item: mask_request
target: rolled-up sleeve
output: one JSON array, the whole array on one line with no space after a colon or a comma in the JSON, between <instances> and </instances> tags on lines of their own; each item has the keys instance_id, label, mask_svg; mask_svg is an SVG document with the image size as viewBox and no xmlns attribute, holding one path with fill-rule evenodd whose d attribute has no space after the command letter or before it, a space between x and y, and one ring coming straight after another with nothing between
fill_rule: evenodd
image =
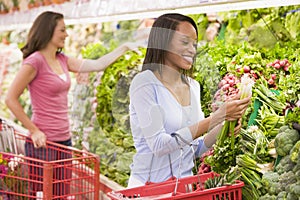
<instances>
[{"instance_id":1,"label":"rolled-up sleeve","mask_svg":"<svg viewBox=\"0 0 300 200\"><path fill-rule=\"evenodd\" d=\"M210 148L207 147L204 142L204 137L201 137L197 139L197 148L195 153L196 157L199 157L204 153L210 149Z\"/></svg>"}]
</instances>

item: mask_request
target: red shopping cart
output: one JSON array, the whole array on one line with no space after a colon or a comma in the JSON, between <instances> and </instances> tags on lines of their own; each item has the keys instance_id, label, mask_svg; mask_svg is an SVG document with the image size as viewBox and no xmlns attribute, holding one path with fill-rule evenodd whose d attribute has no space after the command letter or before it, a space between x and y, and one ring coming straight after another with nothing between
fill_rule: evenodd
<instances>
[{"instance_id":1,"label":"red shopping cart","mask_svg":"<svg viewBox=\"0 0 300 200\"><path fill-rule=\"evenodd\" d=\"M42 155L43 159L34 158L16 153L17 152L6 152L0 151L0 199L7 200L38 199L53 200L57 199L76 200L99 200L99 187L100 183L99 178L99 157L91 153L79 150L75 148L66 146L51 142L47 142L47 148L39 148L39 154ZM16 148L28 148L33 147L30 140L27 136L14 132L14 139L18 145ZM3 132L3 125L0 130Z\"/></svg>"},{"instance_id":2,"label":"red shopping cart","mask_svg":"<svg viewBox=\"0 0 300 200\"><path fill-rule=\"evenodd\" d=\"M241 181L237 180L235 184L224 186L208 189L203 189L204 182L210 178L218 175L213 172L209 173L201 174L183 178L177 179L173 179L166 181L162 183L156 183L148 185L117 191L113 191L107 194L113 200L126 200L130 199L149 200L199 200L242 200L242 188L245 184Z\"/></svg>"}]
</instances>

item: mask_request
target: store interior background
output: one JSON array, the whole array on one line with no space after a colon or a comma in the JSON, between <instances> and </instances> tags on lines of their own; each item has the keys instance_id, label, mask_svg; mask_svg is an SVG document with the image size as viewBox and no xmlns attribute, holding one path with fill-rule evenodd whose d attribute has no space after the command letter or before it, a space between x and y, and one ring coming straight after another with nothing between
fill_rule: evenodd
<instances>
[{"instance_id":1,"label":"store interior background","mask_svg":"<svg viewBox=\"0 0 300 200\"><path fill-rule=\"evenodd\" d=\"M1 41L0 48L0 116L9 120L15 121L14 116L9 112L4 103L5 94L16 73L21 65L22 59L22 55L19 49L25 42L30 25L30 21L39 13L45 9L61 11L66 11L66 15L67 29L69 36L66 41L64 52L68 55L79 57L92 57L93 48L99 51L94 53L98 55L100 51L106 52L110 49L119 44L126 41L137 41L146 40L148 31L155 17L161 13L170 11L171 5L164 11L157 9L160 12L154 12L152 18L149 12L144 18L135 17L126 15L122 16L112 15L110 22L108 13L117 13L119 8L126 14L126 9L131 10L140 5L125 6L122 10L121 7L126 4L125 0L121 1L119 6L109 6L109 2L115 2L106 0L98 1L94 0L76 1L69 1L28 9L28 0L19 0L20 11L14 11L10 10L5 14L0 14L0 37ZM126 153L121 149L112 147L111 140L105 138L107 135L101 133L96 124L95 113L97 109L95 102L96 88L101 82L102 73L98 74L73 74L73 83L69 94L70 106L70 114L72 122L73 139L78 148L85 148L95 153L104 151L104 148L91 146L89 137L100 138L105 149L111 151L106 153L106 157L103 156L103 164L108 165L112 163L117 163L114 169L106 169L105 173L116 173L117 168L121 180L115 179L115 181L123 184L127 176L130 159L133 154L129 149L133 149L131 141L127 136L121 143L124 145L129 143ZM276 16L278 9L270 7L265 9L260 8L257 13L254 9L234 11L230 10L216 13L200 11L198 15L195 10L191 10L191 14L196 20L199 26L200 38L199 46L210 42L214 42L219 39L227 39L234 43L237 39L264 45L273 45L274 41L274 36L272 31L268 30L268 27L263 25L266 29L261 33L266 33L258 37L252 36L255 32L254 28L259 26L269 17ZM286 14L284 17L291 15L297 15L299 22L295 24L288 37L283 29L276 33L280 40L294 40L299 42L300 22L300 3L296 1L290 1L292 5L288 6L286 1L282 4L286 7L280 11ZM30 101L26 93L21 100L25 108L26 112L30 113ZM100 9L106 5L106 10L102 21L101 22ZM11 0L2 0L8 5L13 5ZM118 140L124 135L118 135L114 139ZM223 32L226 24L227 30L226 34ZM156 6L163 6L164 1ZM280 6L279 1L271 1L276 3ZM139 67L140 61L134 64ZM93 7L92 12L86 12ZM115 157L116 154L124 157ZM173 0L174 4L180 2ZM223 6L231 7L225 3ZM18 24L22 19L24 23ZM233 27L238 27L235 32ZM98 2L104 2L107 4L101 4ZM228 27L233 28L230 32ZM96 48L97 44L102 47ZM239 1L242 3L250 1ZM150 5L150 1L145 6ZM189 1L194 3L197 1ZM256 1L258 5L260 1ZM255 7L253 4L251 8Z\"/></svg>"}]
</instances>

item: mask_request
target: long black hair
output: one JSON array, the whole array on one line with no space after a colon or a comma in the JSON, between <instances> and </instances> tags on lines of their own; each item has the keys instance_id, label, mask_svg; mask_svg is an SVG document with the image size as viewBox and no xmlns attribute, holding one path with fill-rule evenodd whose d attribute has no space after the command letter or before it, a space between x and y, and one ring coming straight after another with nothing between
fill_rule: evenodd
<instances>
[{"instance_id":1,"label":"long black hair","mask_svg":"<svg viewBox=\"0 0 300 200\"><path fill-rule=\"evenodd\" d=\"M154 23L151 29L148 41L148 45L145 57L143 64L142 71L149 69L149 70L154 71L158 70L160 73L161 68L164 64L166 55L169 45L178 26L180 22L189 22L195 29L198 36L198 31L197 26L194 20L188 16L176 13L167 13L169 14L164 14L157 18ZM183 74L187 75L191 75L191 70L187 71L188 70L183 70Z\"/></svg>"}]
</instances>

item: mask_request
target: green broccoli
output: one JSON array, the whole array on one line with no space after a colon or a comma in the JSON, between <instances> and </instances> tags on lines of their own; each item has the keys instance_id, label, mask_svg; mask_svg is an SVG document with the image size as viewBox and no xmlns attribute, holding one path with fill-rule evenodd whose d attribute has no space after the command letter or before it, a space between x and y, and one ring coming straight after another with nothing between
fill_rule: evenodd
<instances>
[{"instance_id":1,"label":"green broccoli","mask_svg":"<svg viewBox=\"0 0 300 200\"><path fill-rule=\"evenodd\" d=\"M284 132L285 130L289 130L290 129L288 125L283 125L285 126L281 126L279 129L279 132Z\"/></svg>"},{"instance_id":2,"label":"green broccoli","mask_svg":"<svg viewBox=\"0 0 300 200\"><path fill-rule=\"evenodd\" d=\"M287 171L289 172L283 172L285 173L281 174L278 180L279 180L279 183L282 189L282 190L289 191L289 186L292 184L296 183L297 181L295 174L291 171Z\"/></svg>"},{"instance_id":3,"label":"green broccoli","mask_svg":"<svg viewBox=\"0 0 300 200\"><path fill-rule=\"evenodd\" d=\"M295 165L295 163L294 163L290 160L290 156L288 155L286 156L284 156L279 162L277 166L275 166L275 169L278 174L283 174L281 173L287 172L293 170L293 169Z\"/></svg>"},{"instance_id":4,"label":"green broccoli","mask_svg":"<svg viewBox=\"0 0 300 200\"><path fill-rule=\"evenodd\" d=\"M296 177L297 181L300 181L300 170L299 170L294 173Z\"/></svg>"},{"instance_id":5,"label":"green broccoli","mask_svg":"<svg viewBox=\"0 0 300 200\"><path fill-rule=\"evenodd\" d=\"M299 181L295 183L294 183L289 186L289 192L294 194L300 197L300 182Z\"/></svg>"},{"instance_id":6,"label":"green broccoli","mask_svg":"<svg viewBox=\"0 0 300 200\"><path fill-rule=\"evenodd\" d=\"M293 171L296 177L297 181L300 181L300 159L298 159L298 160L292 171Z\"/></svg>"},{"instance_id":7,"label":"green broccoli","mask_svg":"<svg viewBox=\"0 0 300 200\"><path fill-rule=\"evenodd\" d=\"M296 195L292 193L288 193L286 200L297 200L298 199L297 195Z\"/></svg>"},{"instance_id":8,"label":"green broccoli","mask_svg":"<svg viewBox=\"0 0 300 200\"><path fill-rule=\"evenodd\" d=\"M286 191L282 191L277 195L276 200L286 200L287 196L288 193Z\"/></svg>"},{"instance_id":9,"label":"green broccoli","mask_svg":"<svg viewBox=\"0 0 300 200\"><path fill-rule=\"evenodd\" d=\"M259 200L276 200L276 196L274 195L266 194L263 196L259 197Z\"/></svg>"},{"instance_id":10,"label":"green broccoli","mask_svg":"<svg viewBox=\"0 0 300 200\"><path fill-rule=\"evenodd\" d=\"M297 163L295 165L292 170L295 174L296 172L299 171L300 171L300 159L298 159Z\"/></svg>"},{"instance_id":11,"label":"green broccoli","mask_svg":"<svg viewBox=\"0 0 300 200\"><path fill-rule=\"evenodd\" d=\"M268 172L264 173L261 180L264 185L268 188L270 185L270 183L274 182L278 182L279 178L279 174L275 172L270 171L266 171Z\"/></svg>"},{"instance_id":12,"label":"green broccoli","mask_svg":"<svg viewBox=\"0 0 300 200\"><path fill-rule=\"evenodd\" d=\"M296 163L299 159L300 161L300 139L293 147L290 152L290 159L294 162Z\"/></svg>"},{"instance_id":13,"label":"green broccoli","mask_svg":"<svg viewBox=\"0 0 300 200\"><path fill-rule=\"evenodd\" d=\"M277 154L281 156L285 156L289 154L290 150L292 149L294 145L299 139L299 134L297 130L293 129L280 129L278 134L276 135L275 140L275 147ZM282 131L283 130L285 131Z\"/></svg>"},{"instance_id":14,"label":"green broccoli","mask_svg":"<svg viewBox=\"0 0 300 200\"><path fill-rule=\"evenodd\" d=\"M279 179L280 177L278 173L270 171L269 171L265 173L264 173L261 180L263 185L265 186L265 188L270 195L275 195L281 192L281 186L279 182Z\"/></svg>"},{"instance_id":15,"label":"green broccoli","mask_svg":"<svg viewBox=\"0 0 300 200\"><path fill-rule=\"evenodd\" d=\"M271 181L270 186L268 189L268 193L271 195L278 195L280 192L284 190L285 189L281 187L283 186L278 182L272 182Z\"/></svg>"}]
</instances>

